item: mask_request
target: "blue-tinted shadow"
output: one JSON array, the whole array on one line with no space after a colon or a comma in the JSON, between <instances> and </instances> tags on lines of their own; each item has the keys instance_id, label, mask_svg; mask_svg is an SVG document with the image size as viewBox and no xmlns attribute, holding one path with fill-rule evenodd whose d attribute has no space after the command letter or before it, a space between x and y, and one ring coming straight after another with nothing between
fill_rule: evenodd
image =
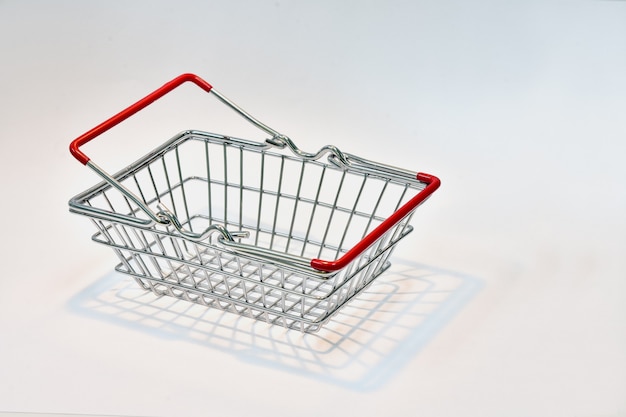
<instances>
[{"instance_id":1,"label":"blue-tinted shadow","mask_svg":"<svg viewBox=\"0 0 626 417\"><path fill-rule=\"evenodd\" d=\"M73 313L117 324L161 338L183 340L230 353L240 360L255 364L279 369L336 384L353 390L366 391L379 389L387 383L443 328L460 312L482 287L482 281L478 278L401 259L395 259L394 265L361 294L345 306L316 334L306 334L182 301L171 297L158 297L141 289L130 277L112 272L74 296L69 302L69 307Z\"/></svg>"}]
</instances>

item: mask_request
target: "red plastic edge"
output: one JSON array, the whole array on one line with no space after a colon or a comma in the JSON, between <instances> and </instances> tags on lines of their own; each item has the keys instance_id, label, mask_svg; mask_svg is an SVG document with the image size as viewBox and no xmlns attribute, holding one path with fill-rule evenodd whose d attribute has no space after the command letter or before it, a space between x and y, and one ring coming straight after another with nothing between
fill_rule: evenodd
<instances>
[{"instance_id":1,"label":"red plastic edge","mask_svg":"<svg viewBox=\"0 0 626 417\"><path fill-rule=\"evenodd\" d=\"M416 177L420 181L428 184L426 187L373 230L363 239L347 252L340 258L334 261L329 261L318 259L312 259L310 263L311 267L321 271L330 272L340 270L346 266L370 246L392 227L428 198L434 191L438 189L441 183L438 177L424 173L418 173Z\"/></svg>"},{"instance_id":2,"label":"red plastic edge","mask_svg":"<svg viewBox=\"0 0 626 417\"><path fill-rule=\"evenodd\" d=\"M92 129L72 141L69 147L70 153L80 162L84 165L88 163L90 159L78 148L105 132L149 105L185 82L192 82L204 90L210 92L212 88L210 84L201 78L194 74L186 73L175 78L150 94Z\"/></svg>"}]
</instances>

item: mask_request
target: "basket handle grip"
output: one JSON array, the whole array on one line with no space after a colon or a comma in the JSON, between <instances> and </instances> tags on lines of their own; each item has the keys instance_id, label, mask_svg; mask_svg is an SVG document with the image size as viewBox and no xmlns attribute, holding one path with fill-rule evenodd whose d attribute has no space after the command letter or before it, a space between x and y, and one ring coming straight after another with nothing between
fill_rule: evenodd
<instances>
[{"instance_id":1,"label":"basket handle grip","mask_svg":"<svg viewBox=\"0 0 626 417\"><path fill-rule=\"evenodd\" d=\"M81 151L80 147L114 127L186 82L192 82L208 93L212 93L221 101L260 129L270 134L274 137L282 135L256 119L213 89L212 85L193 73L185 73L175 78L130 106L101 123L72 141L69 147L70 153L81 163L89 167L98 175L132 201L151 218L145 225L157 223L167 224L171 223L171 219L153 211L137 196L104 170L94 163L85 153ZM182 234L189 235L187 231L179 230Z\"/></svg>"},{"instance_id":2,"label":"basket handle grip","mask_svg":"<svg viewBox=\"0 0 626 417\"><path fill-rule=\"evenodd\" d=\"M161 87L135 103L80 136L70 143L70 153L80 162L85 165L89 162L90 158L81 151L80 147L102 134L143 109L149 105L186 82L193 82L208 93L212 90L212 86L206 81L194 74L186 73L177 77L165 84Z\"/></svg>"},{"instance_id":3,"label":"basket handle grip","mask_svg":"<svg viewBox=\"0 0 626 417\"><path fill-rule=\"evenodd\" d=\"M71 154L83 165L88 165L90 158L80 150L80 147L114 127L186 82L192 82L207 92L213 94L222 102L258 128L269 134L271 138L266 140L267 144L281 148L287 147L295 154L303 159L310 160L315 160L326 154L330 154L330 161L342 167L347 167L349 163L346 155L334 146L330 145L325 146L315 153L304 152L297 147L290 138L281 134L258 120L214 89L210 84L200 77L191 73L185 73L173 79L135 103L83 134L71 142L69 148Z\"/></svg>"}]
</instances>

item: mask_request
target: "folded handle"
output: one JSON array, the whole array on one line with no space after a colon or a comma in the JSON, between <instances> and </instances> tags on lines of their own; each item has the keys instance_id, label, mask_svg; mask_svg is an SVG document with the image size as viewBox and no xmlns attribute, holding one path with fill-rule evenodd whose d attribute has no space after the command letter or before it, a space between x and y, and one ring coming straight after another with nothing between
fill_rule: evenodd
<instances>
[{"instance_id":1,"label":"folded handle","mask_svg":"<svg viewBox=\"0 0 626 417\"><path fill-rule=\"evenodd\" d=\"M85 165L89 162L90 158L81 151L80 147L105 132L128 118L146 107L166 94L170 92L182 84L189 81L194 83L204 90L210 92L212 88L210 84L195 74L187 73L179 76L172 80L142 99L100 124L72 141L70 145L70 152L78 161Z\"/></svg>"}]
</instances>

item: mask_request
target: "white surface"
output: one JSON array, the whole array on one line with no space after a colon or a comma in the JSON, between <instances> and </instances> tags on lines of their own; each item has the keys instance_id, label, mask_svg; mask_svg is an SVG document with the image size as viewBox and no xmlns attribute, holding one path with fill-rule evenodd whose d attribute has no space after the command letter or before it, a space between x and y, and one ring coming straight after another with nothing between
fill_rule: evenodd
<instances>
[{"instance_id":1,"label":"white surface","mask_svg":"<svg viewBox=\"0 0 626 417\"><path fill-rule=\"evenodd\" d=\"M624 191L626 143L626 1L520 2L195 2L0 2L0 118L3 237L0 247L0 411L160 416L251 415L382 415L393 409L397 415L454 416L626 416L626 195ZM328 331L310 337L238 321L229 316L166 305L153 318L123 312L124 308L146 311L164 301L143 300L126 278L110 273L115 262L111 251L90 242L90 222L67 213L67 199L97 181L66 152L69 141L181 72L195 72L264 121L291 136L307 150L329 143L368 158L439 175L444 185L415 215L416 231L397 249L393 270L353 309L362 313L374 302L373 317L338 316ZM104 142L86 148L118 168L189 125L170 130L178 112L203 118L202 95L189 89L192 110L157 105L151 123L129 122ZM396 303L376 304L376 295L390 287ZM197 127L227 133L238 127L224 118L223 128Z\"/></svg>"}]
</instances>

